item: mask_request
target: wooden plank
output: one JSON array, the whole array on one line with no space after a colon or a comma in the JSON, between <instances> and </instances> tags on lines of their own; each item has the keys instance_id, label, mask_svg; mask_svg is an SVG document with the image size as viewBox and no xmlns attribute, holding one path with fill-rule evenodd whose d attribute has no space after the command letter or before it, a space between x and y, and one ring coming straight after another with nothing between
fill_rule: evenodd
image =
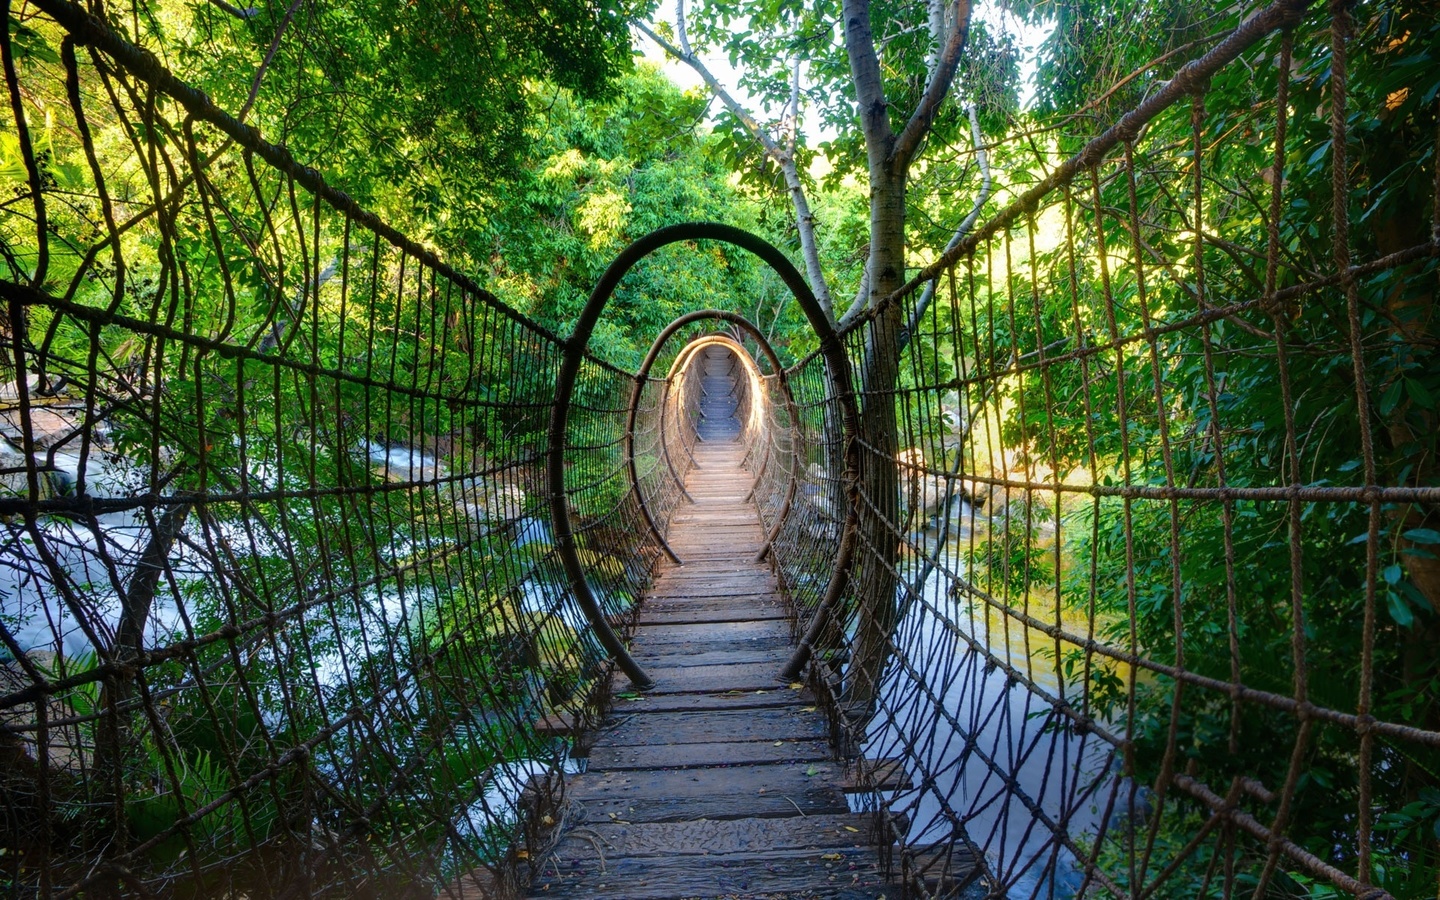
<instances>
[{"instance_id":1,"label":"wooden plank","mask_svg":"<svg viewBox=\"0 0 1440 900\"><path fill-rule=\"evenodd\" d=\"M873 848L827 848L812 850L781 850L731 854L620 857L602 865L578 861L553 866L536 879L535 888L539 894L580 898L624 897L633 900L673 900L702 897L773 897L799 891L795 896L831 900L872 900L899 896L899 891L888 884Z\"/></svg>"},{"instance_id":2,"label":"wooden plank","mask_svg":"<svg viewBox=\"0 0 1440 900\"><path fill-rule=\"evenodd\" d=\"M778 634L736 639L727 639L717 633L708 639L681 641L634 638L631 643L631 650L636 657L645 656L651 658L680 655L692 656L721 652L736 652L757 653L763 651L778 655L779 659L787 659L792 652L786 624L778 620L763 620L757 623L744 622L728 623L737 626L752 624L774 625Z\"/></svg>"},{"instance_id":3,"label":"wooden plank","mask_svg":"<svg viewBox=\"0 0 1440 900\"><path fill-rule=\"evenodd\" d=\"M617 702L611 716L658 712L745 709L764 709L795 705L797 701L808 705L814 702L808 692L794 694L780 690L703 692L672 694L631 694L627 680L617 688Z\"/></svg>"},{"instance_id":4,"label":"wooden plank","mask_svg":"<svg viewBox=\"0 0 1440 900\"><path fill-rule=\"evenodd\" d=\"M764 765L754 764L696 769L621 771L590 771L573 778L567 789L567 795L589 806L610 801L629 803L652 800L663 803L687 801L713 802L724 814L710 817L735 818L753 811L749 808L776 798L791 797L808 813L806 803L848 811L839 784L844 764L832 761L791 765ZM606 816L588 816L590 821L603 821ZM638 817L620 816L638 822ZM794 814L794 806L776 807L787 808Z\"/></svg>"},{"instance_id":5,"label":"wooden plank","mask_svg":"<svg viewBox=\"0 0 1440 900\"><path fill-rule=\"evenodd\" d=\"M763 535L758 534L751 536L746 536L746 540L727 539L723 548L718 548L707 542L671 542L671 546L685 561L687 569L702 562L718 568L722 566L739 570L743 567L753 566L754 553L764 544Z\"/></svg>"},{"instance_id":6,"label":"wooden plank","mask_svg":"<svg viewBox=\"0 0 1440 900\"><path fill-rule=\"evenodd\" d=\"M694 593L697 588L689 588L687 593L652 597L642 604L643 613L637 619L637 624L667 624L659 622L650 622L648 612L662 613L688 609L712 608L716 609L729 608L754 612L763 612L767 610L786 610L787 606L773 596L750 593L733 596L728 596L717 591L713 593Z\"/></svg>"},{"instance_id":7,"label":"wooden plank","mask_svg":"<svg viewBox=\"0 0 1440 900\"><path fill-rule=\"evenodd\" d=\"M784 650L748 649L730 647L702 652L678 652L673 648L663 648L647 653L631 651L642 666L667 669L709 667L724 665L772 665L776 670L788 660L790 654Z\"/></svg>"},{"instance_id":8,"label":"wooden plank","mask_svg":"<svg viewBox=\"0 0 1440 900\"><path fill-rule=\"evenodd\" d=\"M726 664L720 665L669 668L651 667L646 670L655 679L656 687L648 693L658 694L724 690L774 690L779 688L778 674L779 666L774 664Z\"/></svg>"},{"instance_id":9,"label":"wooden plank","mask_svg":"<svg viewBox=\"0 0 1440 900\"><path fill-rule=\"evenodd\" d=\"M649 645L699 643L716 639L718 630L701 625L655 625L643 622L633 631L633 641L637 644L644 643ZM718 631L724 638L742 645L755 641L766 641L776 638L789 642L789 628L769 620L747 623L737 623Z\"/></svg>"},{"instance_id":10,"label":"wooden plank","mask_svg":"<svg viewBox=\"0 0 1440 900\"><path fill-rule=\"evenodd\" d=\"M722 549L730 548L735 542L749 542L759 539L766 532L758 522L734 523L716 522L710 511L705 511L696 521L683 523L672 520L672 527L667 533L667 542L672 535L681 543L706 546L707 548ZM659 571L675 571L675 563L667 561L667 568Z\"/></svg>"},{"instance_id":11,"label":"wooden plank","mask_svg":"<svg viewBox=\"0 0 1440 900\"><path fill-rule=\"evenodd\" d=\"M663 606L667 601L700 599L715 600L736 600L743 597L746 604L768 604L779 605L780 601L775 596L777 584L772 577L759 577L747 574L736 574L733 578L717 577L693 577L669 579L656 582L646 606L652 604Z\"/></svg>"},{"instance_id":12,"label":"wooden plank","mask_svg":"<svg viewBox=\"0 0 1440 900\"><path fill-rule=\"evenodd\" d=\"M732 599L738 595L751 597L760 603L778 603L773 594L777 591L777 583L772 576L760 576L748 573L735 573L732 577L718 576L701 576L666 579L655 583L652 590L651 602L662 602L666 600L703 598L718 599Z\"/></svg>"},{"instance_id":13,"label":"wooden plank","mask_svg":"<svg viewBox=\"0 0 1440 900\"><path fill-rule=\"evenodd\" d=\"M773 595L779 585L772 573L759 571L749 565L734 565L727 562L716 563L711 561L704 572L691 572L675 573L656 580L654 590L658 593L675 593L690 589L711 589L728 587L732 592L761 593Z\"/></svg>"},{"instance_id":14,"label":"wooden plank","mask_svg":"<svg viewBox=\"0 0 1440 900\"><path fill-rule=\"evenodd\" d=\"M703 855L827 848L860 848L868 844L869 817L847 814L774 819L704 820L669 823L598 823L578 829L565 838L556 850L555 857L564 862L658 855Z\"/></svg>"},{"instance_id":15,"label":"wooden plank","mask_svg":"<svg viewBox=\"0 0 1440 900\"><path fill-rule=\"evenodd\" d=\"M678 743L653 746L619 746L613 741L606 741L605 746L593 748L590 753L590 765L610 771L628 769L663 768L687 768L744 764L792 764L829 761L833 758L827 741L819 739L804 740L787 739L783 740L749 740L729 742L721 741L702 743Z\"/></svg>"},{"instance_id":16,"label":"wooden plank","mask_svg":"<svg viewBox=\"0 0 1440 900\"><path fill-rule=\"evenodd\" d=\"M807 739L824 739L829 731L821 717L805 712L798 705L787 708L751 710L651 713L644 715L632 715L619 724L611 726L606 732L605 743L609 746L638 746L656 748L662 745L730 741L765 741Z\"/></svg>"},{"instance_id":17,"label":"wooden plank","mask_svg":"<svg viewBox=\"0 0 1440 900\"><path fill-rule=\"evenodd\" d=\"M618 795L580 800L585 810L585 822L617 821L640 822L670 822L706 819L776 818L822 814L841 814L849 811L840 792L815 788L799 791L778 791L762 794L755 792L743 797L721 784L710 784L693 795ZM672 771L677 774L725 772L730 769L677 769ZM638 774L621 770L615 774Z\"/></svg>"},{"instance_id":18,"label":"wooden plank","mask_svg":"<svg viewBox=\"0 0 1440 900\"><path fill-rule=\"evenodd\" d=\"M662 596L654 596L642 604L641 624L661 624L650 621L651 612L661 613L682 610L692 610L705 608L746 610L758 613L768 610L782 610L786 608L780 602L766 595L745 594L729 596L717 592L712 594L693 594Z\"/></svg>"},{"instance_id":19,"label":"wooden plank","mask_svg":"<svg viewBox=\"0 0 1440 900\"><path fill-rule=\"evenodd\" d=\"M657 588L642 604L643 609L664 609L671 606L696 606L705 604L696 601L706 601L710 605L722 605L783 608L782 604L774 595L772 589L752 590L733 589L727 592L723 584L708 586L678 586L673 590L663 591Z\"/></svg>"},{"instance_id":20,"label":"wooden plank","mask_svg":"<svg viewBox=\"0 0 1440 900\"><path fill-rule=\"evenodd\" d=\"M732 606L704 606L699 605L690 607L673 607L646 611L646 620L651 623L688 624L769 621L782 621L788 619L788 614L778 607L754 609Z\"/></svg>"}]
</instances>

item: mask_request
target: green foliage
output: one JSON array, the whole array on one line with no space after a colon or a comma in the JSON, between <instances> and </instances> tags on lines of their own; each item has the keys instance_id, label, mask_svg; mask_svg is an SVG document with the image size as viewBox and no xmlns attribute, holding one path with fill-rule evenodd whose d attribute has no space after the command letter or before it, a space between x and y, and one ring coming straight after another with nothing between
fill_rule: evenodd
<instances>
[{"instance_id":1,"label":"green foliage","mask_svg":"<svg viewBox=\"0 0 1440 900\"><path fill-rule=\"evenodd\" d=\"M625 244L659 227L685 221L712 220L753 228L759 226L757 206L737 195L710 139L696 129L705 104L680 92L653 68L644 67L620 81L615 99L586 105L565 91L534 98L530 121L535 152L518 187L497 212L483 242L506 250L487 261L495 288L554 330L567 334L600 274ZM760 305L764 327L778 326L781 346L802 327L798 310L765 308L764 298L779 294L753 257L727 246L684 244L655 252L626 276L591 341L606 359L629 369L637 368L653 336L684 311L716 306L749 311Z\"/></svg>"},{"instance_id":2,"label":"green foliage","mask_svg":"<svg viewBox=\"0 0 1440 900\"><path fill-rule=\"evenodd\" d=\"M1145 330L1263 292L1270 183L1284 177L1288 207L1279 222L1278 287L1331 271L1329 61L1325 53L1296 54L1284 170L1274 171L1274 38L1213 79L1200 110L1203 157L1189 155L1192 109L1185 103L1157 118L1135 156L1141 249L1126 224L1131 200L1119 165L1101 173L1097 232L1089 183L1076 185L1068 210L1046 213L1036 231L1054 234L1070 216L1075 251L1064 238L1033 256L1034 276L1016 275L1004 295L1021 299L979 308L975 330L993 343L984 358L999 362L1042 346L1067 352L1121 339L1084 363L1030 369L999 394L1004 444L1060 473L1086 472L1099 485L1354 485L1363 476L1345 297L1339 290L1313 291L1272 318L1262 309L1146 336ZM1262 692L1292 696L1299 688L1292 602L1302 620L1305 689L1311 702L1330 709L1354 710L1363 659L1367 589L1375 591L1378 618L1373 656L1373 716L1435 729L1439 686L1436 598L1424 588L1438 538L1433 511L1394 503L1379 510L1379 564L1367 588L1368 508L1357 503L1098 499L1065 512L1064 601L1073 609L1091 611L1111 644L1221 682L1236 680ZM1350 54L1349 210L1355 259L1375 259L1425 242L1431 217L1440 23L1405 0L1358 6ZM1378 478L1384 484L1435 485L1436 393L1440 390L1433 324L1437 267L1432 259L1362 277L1357 286ZM1151 675L1138 679L1135 715L1126 720L1126 683L1108 676L1091 682L1089 700L1134 739L1141 782L1154 781L1173 737L1178 767L1213 786L1248 776L1276 789L1289 778L1299 726L1294 716ZM1093 5L1084 1L1036 9L1059 17L1041 73L1042 116L1126 109L1201 46L1177 54L1114 91L1105 89L1146 62L1222 27L1196 8L1163 3ZM1430 831L1440 757L1413 744L1379 741L1371 771L1376 880L1398 896L1430 896L1440 869L1440 848ZM1353 869L1358 740L1350 731L1321 724L1297 759L1290 836L1317 856ZM1161 858L1185 844L1203 810L1181 798L1171 801L1158 838ZM1203 852L1174 874L1168 896L1193 896L1209 863ZM1282 873L1272 896L1322 896L1325 891ZM1196 251L1193 164L1202 167L1204 244ZM1302 26L1296 47L1325 46L1324 23ZM1148 161L1148 149L1179 147L1182 164ZM992 575L1017 549L987 543ZM1032 262L1028 248L1007 246L1022 273ZM1096 260L1102 238L1108 254L1108 284ZM1206 294L1199 296L1193 269L1198 251ZM1288 373L1278 366L1276 340L1286 342ZM1126 872L1121 846L1106 871ZM1242 869L1260 866L1259 857L1242 859ZM1287 418L1294 423L1294 447L1287 441Z\"/></svg>"},{"instance_id":3,"label":"green foliage","mask_svg":"<svg viewBox=\"0 0 1440 900\"><path fill-rule=\"evenodd\" d=\"M415 221L433 220L462 199L461 190L473 190L515 174L525 148L524 117L528 95L536 82L554 83L593 98L604 96L631 66L627 28L638 7L618 0L557 0L541 3L489 0L479 3L450 0L397 6L378 2L312 3L299 7L279 1L257 4L257 13L241 22L212 5L190 6L188 21L175 9L175 37L186 36L179 52L225 109L240 110L252 89L252 78L234 75L253 72L274 41L278 49L262 82L253 117L267 134L294 147L320 150L320 158L310 159L364 199L378 198L395 189L410 188Z\"/></svg>"},{"instance_id":4,"label":"green foliage","mask_svg":"<svg viewBox=\"0 0 1440 900\"><path fill-rule=\"evenodd\" d=\"M999 597L1019 598L1032 590L1045 590L1055 585L1055 554L1052 541L1049 547L1039 538L1042 525L1050 519L1049 509L1042 504L1031 504L1018 500L1011 503L987 529L985 536L976 541L971 563L975 581Z\"/></svg>"}]
</instances>

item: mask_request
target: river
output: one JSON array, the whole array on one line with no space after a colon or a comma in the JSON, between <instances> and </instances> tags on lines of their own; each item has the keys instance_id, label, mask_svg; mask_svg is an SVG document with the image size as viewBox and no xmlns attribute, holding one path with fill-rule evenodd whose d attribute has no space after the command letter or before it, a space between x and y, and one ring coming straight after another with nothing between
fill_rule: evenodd
<instances>
[{"instance_id":1,"label":"river","mask_svg":"<svg viewBox=\"0 0 1440 900\"><path fill-rule=\"evenodd\" d=\"M1091 844L1111 796L1126 783L1116 772L1113 745L1099 736L1070 727L1051 701L1080 702L1079 686L1066 684L1056 659L1055 640L995 608L968 584L965 565L973 528L983 531L987 521L962 503L958 515L966 518L957 538L942 542L932 529L920 545L938 561L909 604L895 637L896 656L882 685L880 711L870 725L863 753L869 759L904 758L912 786L888 798L889 809L908 820L907 845L918 850L949 842L959 829L983 852L990 875L1010 899L1072 897L1084 881L1074 852L1055 836L1067 835L1083 848ZM1056 622L1054 591L1032 588L1026 602L1029 614L1043 621ZM1071 633L1086 633L1085 619L1062 607L1059 619ZM912 580L924 573L923 560L910 560Z\"/></svg>"}]
</instances>

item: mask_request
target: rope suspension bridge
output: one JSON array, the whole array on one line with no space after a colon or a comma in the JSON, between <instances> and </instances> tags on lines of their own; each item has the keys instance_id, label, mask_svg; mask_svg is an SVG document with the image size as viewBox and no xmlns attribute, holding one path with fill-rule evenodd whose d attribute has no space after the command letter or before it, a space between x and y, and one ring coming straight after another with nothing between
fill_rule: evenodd
<instances>
[{"instance_id":1,"label":"rope suspension bridge","mask_svg":"<svg viewBox=\"0 0 1440 900\"><path fill-rule=\"evenodd\" d=\"M1030 146L1045 174L858 323L835 330L786 256L761 239L721 224L677 224L636 241L604 275L569 337L548 331L375 216L74 3L31 0L59 41L57 59L16 65L12 26L3 57L24 187L6 204L0 479L0 880L15 896L1132 897L1391 896L1375 855L1435 867L1440 849L1385 817L1440 771L1440 727L1421 690L1410 716L1383 713L1408 632L1392 597L1405 565L1420 594L1439 495L1431 459L1393 438L1392 372L1433 358L1425 329L1371 300L1371 285L1435 284L1440 220L1412 243L1353 259L1346 11L1284 0L1256 11L1072 156ZM664 329L638 373L609 362L589 340L622 278L659 247L719 241L754 254L777 273L815 330L816 351L787 362L736 312L698 309ZM1289 92L1301 59L1328 58L1326 176L1334 183L1328 219L1292 199ZM102 224L79 246L56 238L57 201L23 110L27 91L85 148L84 194ZM1207 117L1222 102L1268 147L1268 177L1212 171ZM1320 837L1303 832L1311 760L1322 751L1354 769L1325 788L1344 825ZM1235 391L1273 392L1281 439L1270 456L1232 411ZM1282 236L1317 220L1332 234L1329 269L1300 269ZM134 172L108 172L98 163L93 123L126 122ZM1208 80L1260 49L1253 96L1214 98ZM1304 398L1320 379L1346 380L1349 401L1316 414ZM1316 619L1350 615L1350 644L1317 646ZM1309 678L1318 658L1341 657L1353 678L1340 686ZM1239 748L1264 744L1270 769L1246 768ZM1155 225L1162 208L1192 223L1179 235ZM1185 140L1150 140L1149 129L1168 121ZM1279 636L1260 654L1246 641L1259 628ZM898 377L877 380L876 358L898 359ZM1349 605L1316 599L1338 578Z\"/></svg>"}]
</instances>

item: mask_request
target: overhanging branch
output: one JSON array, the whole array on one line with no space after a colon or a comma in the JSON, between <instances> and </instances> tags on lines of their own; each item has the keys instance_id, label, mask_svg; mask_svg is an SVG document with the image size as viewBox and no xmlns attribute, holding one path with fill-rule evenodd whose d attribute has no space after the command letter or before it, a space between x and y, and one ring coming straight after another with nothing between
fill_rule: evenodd
<instances>
[{"instance_id":1,"label":"overhanging branch","mask_svg":"<svg viewBox=\"0 0 1440 900\"><path fill-rule=\"evenodd\" d=\"M794 151L798 138L799 65L794 66L790 106L786 107L793 117L787 150L738 100L691 49L685 27L684 1L677 0L676 41L672 43L643 22L636 21L636 27L665 52L690 67L759 145L766 156L780 168L794 209L805 269L813 291L828 320L835 322L830 290L823 273L815 231L815 216L811 209L795 162Z\"/></svg>"}]
</instances>

